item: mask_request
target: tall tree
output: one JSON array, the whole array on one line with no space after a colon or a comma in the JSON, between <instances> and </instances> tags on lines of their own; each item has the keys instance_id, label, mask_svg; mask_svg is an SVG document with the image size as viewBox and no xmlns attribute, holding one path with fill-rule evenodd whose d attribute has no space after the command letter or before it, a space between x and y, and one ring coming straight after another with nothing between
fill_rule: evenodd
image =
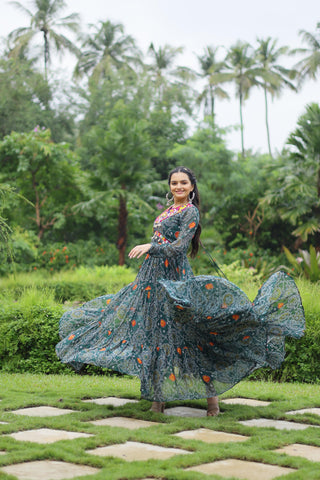
<instances>
[{"instance_id":1,"label":"tall tree","mask_svg":"<svg viewBox=\"0 0 320 480\"><path fill-rule=\"evenodd\" d=\"M9 38L13 41L15 46L12 51L12 55L18 55L21 49L25 49L37 35L41 34L43 41L43 52L45 77L47 80L48 67L51 57L51 51L52 47L62 53L66 50L78 55L78 49L73 42L60 32L66 30L70 32L77 32L79 28L79 15L74 13L62 18L59 17L60 13L66 6L65 0L32 0L33 12L19 2L13 1L10 3L24 12L30 18L30 25L27 27L22 27L15 30L9 34Z\"/></svg>"},{"instance_id":2,"label":"tall tree","mask_svg":"<svg viewBox=\"0 0 320 480\"><path fill-rule=\"evenodd\" d=\"M243 102L249 97L249 93L252 87L259 85L258 74L259 76L260 70L255 65L254 53L250 43L244 43L239 41L235 45L231 46L226 58L230 71L232 71L232 77L236 85L236 95L239 99L240 115L241 142L242 154L243 158L245 156L244 137L243 110Z\"/></svg>"},{"instance_id":3,"label":"tall tree","mask_svg":"<svg viewBox=\"0 0 320 480\"><path fill-rule=\"evenodd\" d=\"M175 66L176 57L183 52L183 47L173 47L167 44L157 49L152 42L147 52L152 59L152 63L148 66L151 73L152 78L156 93L154 104L170 110L174 107L179 107L189 114L192 113L190 97L190 91L189 84L195 77L195 73L189 68L181 66Z\"/></svg>"},{"instance_id":4,"label":"tall tree","mask_svg":"<svg viewBox=\"0 0 320 480\"><path fill-rule=\"evenodd\" d=\"M288 69L279 64L279 58L288 53L289 49L287 46L284 46L277 48L277 40L274 40L270 37L264 39L258 38L257 41L258 45L255 51L256 59L255 59L257 67L261 69L261 85L264 91L265 109L265 119L267 135L268 147L270 156L272 157L272 153L270 137L268 99L268 92L272 98L280 94L282 88L286 86L293 90L297 90L295 86L291 81L294 77L296 73L293 69Z\"/></svg>"},{"instance_id":5,"label":"tall tree","mask_svg":"<svg viewBox=\"0 0 320 480\"><path fill-rule=\"evenodd\" d=\"M302 81L306 78L316 79L318 72L320 69L320 21L317 24L315 33L308 32L302 29L299 33L302 37L303 41L308 44L309 48L300 48L295 51L298 53L302 53L306 55L302 60L297 63L296 68L299 69Z\"/></svg>"},{"instance_id":6,"label":"tall tree","mask_svg":"<svg viewBox=\"0 0 320 480\"><path fill-rule=\"evenodd\" d=\"M280 166L274 165L272 169L277 170L277 182L271 185L263 200L264 203L272 205L274 211L278 212L282 219L289 222L294 228L293 233L298 239L298 244L308 240L308 236L315 236L316 247L320 248L320 138L319 134L320 124L320 107L316 103L307 106L306 112L299 118L297 128L289 135L288 143L290 150L284 157Z\"/></svg>"},{"instance_id":7,"label":"tall tree","mask_svg":"<svg viewBox=\"0 0 320 480\"><path fill-rule=\"evenodd\" d=\"M201 70L200 77L207 81L202 91L197 98L197 102L199 105L203 102L205 115L211 115L212 124L214 125L215 121L215 98L224 99L229 99L228 93L220 85L224 82L230 80L230 74L226 72L226 65L224 61L217 61L217 54L219 47L206 46L202 55L197 55Z\"/></svg>"},{"instance_id":8,"label":"tall tree","mask_svg":"<svg viewBox=\"0 0 320 480\"><path fill-rule=\"evenodd\" d=\"M104 129L99 125L93 126L88 134L94 141L94 153L91 159L91 163L94 167L91 176L95 190L90 201L79 206L85 213L93 207L101 212L100 216L104 222L116 212L117 218L117 247L119 251L119 265L123 265L125 261L125 255L128 239L128 233L129 211L132 215L137 214L139 207L143 206L144 217L150 207L145 201L147 188L145 184L150 177L152 170L150 162L151 152L149 137L147 130L147 124L144 120L140 120L134 105L125 105L123 101L119 101L112 112L107 111L108 121Z\"/></svg>"},{"instance_id":9,"label":"tall tree","mask_svg":"<svg viewBox=\"0 0 320 480\"><path fill-rule=\"evenodd\" d=\"M97 25L89 25L93 32L93 34L86 37L83 42L79 59L75 69L75 76L80 76L84 74L92 74L94 79L104 78L111 67L118 69L127 66L135 65L140 62L140 52L136 45L132 36L126 35L122 24L115 24L108 20L104 22L100 21Z\"/></svg>"}]
</instances>

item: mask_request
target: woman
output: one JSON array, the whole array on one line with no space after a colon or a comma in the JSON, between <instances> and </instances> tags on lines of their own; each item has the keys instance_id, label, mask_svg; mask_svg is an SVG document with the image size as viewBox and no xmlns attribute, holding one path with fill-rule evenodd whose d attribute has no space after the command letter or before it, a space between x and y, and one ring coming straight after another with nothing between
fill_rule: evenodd
<instances>
[{"instance_id":1,"label":"woman","mask_svg":"<svg viewBox=\"0 0 320 480\"><path fill-rule=\"evenodd\" d=\"M253 305L239 287L224 279L213 276L200 276L194 277L187 258L187 252L191 242L193 257L198 251L201 228L199 221L199 194L195 176L188 168L178 167L169 174L168 181L174 204L156 218L151 243L136 246L128 253L131 259L147 254L135 281L114 295L104 295L64 314L60 322L60 333L62 340L57 346L57 353L61 360L78 368L87 363L138 376L141 381L141 396L152 401L152 411L164 412L164 401L184 399L208 398L207 416L216 416L219 412L217 396L230 388L243 378L262 366L278 367L284 359L284 339L286 335L298 338L303 335L304 317L300 296L293 280L281 271L274 275L261 287Z\"/></svg>"}]
</instances>

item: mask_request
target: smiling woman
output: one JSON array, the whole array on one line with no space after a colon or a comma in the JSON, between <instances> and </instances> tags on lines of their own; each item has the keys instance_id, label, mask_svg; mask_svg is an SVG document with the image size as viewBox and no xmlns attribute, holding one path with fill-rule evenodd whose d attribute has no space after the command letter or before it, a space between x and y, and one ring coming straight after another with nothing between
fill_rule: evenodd
<instances>
[{"instance_id":1,"label":"smiling woman","mask_svg":"<svg viewBox=\"0 0 320 480\"><path fill-rule=\"evenodd\" d=\"M191 255L195 255L198 249L201 229L199 207L200 201L196 178L188 168L178 167L169 174L169 184L174 203L157 217L154 223L151 243L135 246L128 255L132 259L147 254L135 280L114 295L104 295L64 314L60 323L60 333L62 340L57 346L57 353L61 360L78 368L87 363L138 376L141 381L141 396L153 401L152 411L163 412L164 401L184 399L208 398L208 416L218 415L219 411L217 395L227 390L258 368L264 366L278 367L284 359L284 339L286 335L298 338L303 335L304 323L304 314L299 293L293 280L281 271L273 275L261 288L253 304L241 289L224 278L212 276L194 276L187 258L188 249L191 243Z\"/></svg>"}]
</instances>

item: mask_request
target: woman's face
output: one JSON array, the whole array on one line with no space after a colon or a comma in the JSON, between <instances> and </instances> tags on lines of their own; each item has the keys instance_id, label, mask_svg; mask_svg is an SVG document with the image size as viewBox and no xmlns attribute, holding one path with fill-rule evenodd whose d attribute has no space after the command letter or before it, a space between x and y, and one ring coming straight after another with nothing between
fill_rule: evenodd
<instances>
[{"instance_id":1,"label":"woman's face","mask_svg":"<svg viewBox=\"0 0 320 480\"><path fill-rule=\"evenodd\" d=\"M193 191L194 187L191 183L189 177L186 173L182 172L178 172L172 174L170 181L170 190L173 196L175 206L176 205L182 205L188 203L189 199L189 194Z\"/></svg>"}]
</instances>

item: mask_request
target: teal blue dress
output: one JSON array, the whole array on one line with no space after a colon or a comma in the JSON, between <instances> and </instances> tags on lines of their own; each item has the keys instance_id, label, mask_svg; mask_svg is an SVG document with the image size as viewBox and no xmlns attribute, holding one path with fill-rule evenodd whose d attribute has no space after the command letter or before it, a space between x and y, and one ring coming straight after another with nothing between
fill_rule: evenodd
<instances>
[{"instance_id":1,"label":"teal blue dress","mask_svg":"<svg viewBox=\"0 0 320 480\"><path fill-rule=\"evenodd\" d=\"M285 351L284 344L285 336L298 338L303 335L305 323L304 314L300 296L293 279L281 271L273 275L263 284L253 304L239 287L223 278L204 275L194 276L187 258L187 252L199 222L199 211L192 203L179 207L171 207L161 214L154 223L152 243L135 280L115 294L107 294L86 303L80 307L66 312L60 320L60 342L55 349L61 361L79 368L84 364L92 364L139 377L141 381L141 397L149 400L162 401L205 398L221 394L258 368L266 366L278 368L284 359Z\"/></svg>"}]
</instances>

